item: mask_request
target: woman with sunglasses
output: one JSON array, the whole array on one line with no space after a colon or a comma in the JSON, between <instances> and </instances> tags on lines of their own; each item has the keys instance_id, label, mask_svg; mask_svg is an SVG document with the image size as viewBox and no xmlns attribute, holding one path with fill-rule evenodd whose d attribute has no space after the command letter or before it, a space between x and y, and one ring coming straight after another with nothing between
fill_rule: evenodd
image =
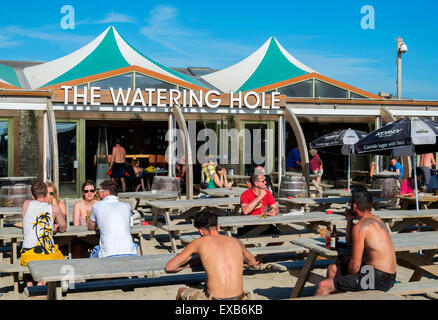
<instances>
[{"instance_id":1,"label":"woman with sunglasses","mask_svg":"<svg viewBox=\"0 0 438 320\"><path fill-rule=\"evenodd\" d=\"M73 225L78 226L87 226L89 217L91 213L92 207L94 203L98 201L96 191L96 187L94 182L90 180L86 180L82 186L82 200L77 201L74 205L73 212Z\"/></svg>"},{"instance_id":2,"label":"woman with sunglasses","mask_svg":"<svg viewBox=\"0 0 438 320\"><path fill-rule=\"evenodd\" d=\"M48 195L48 202L49 204L58 206L61 210L64 216L66 216L67 209L65 203L61 200L58 197L58 192L56 187L53 183L49 182L46 182Z\"/></svg>"},{"instance_id":3,"label":"woman with sunglasses","mask_svg":"<svg viewBox=\"0 0 438 320\"><path fill-rule=\"evenodd\" d=\"M75 202L73 210L73 226L87 226L88 222L92 209L93 205L98 201L96 187L95 183L91 180L86 180L83 184L81 189L82 191L82 200ZM88 249L91 249L95 244L84 240L79 238L75 238L71 243L72 247L72 258L81 258L89 256Z\"/></svg>"}]
</instances>

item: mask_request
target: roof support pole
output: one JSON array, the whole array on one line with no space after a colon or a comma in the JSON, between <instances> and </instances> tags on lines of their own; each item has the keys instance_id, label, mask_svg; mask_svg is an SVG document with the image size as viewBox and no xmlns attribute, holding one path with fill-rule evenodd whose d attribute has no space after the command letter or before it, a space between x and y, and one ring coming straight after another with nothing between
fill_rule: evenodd
<instances>
[{"instance_id":1,"label":"roof support pole","mask_svg":"<svg viewBox=\"0 0 438 320\"><path fill-rule=\"evenodd\" d=\"M51 138L52 146L52 163L53 173L52 175L53 179L53 183L56 187L59 192L59 167L58 150L58 146L56 126L56 121L54 112L51 99L49 99L47 103L47 114L49 129L49 134Z\"/></svg>"},{"instance_id":2,"label":"roof support pole","mask_svg":"<svg viewBox=\"0 0 438 320\"><path fill-rule=\"evenodd\" d=\"M193 166L191 145L187 127L183 114L180 108L176 105L172 107L172 113L175 118L179 128L182 135L184 147L185 160L186 170L186 199L190 200L193 199Z\"/></svg>"},{"instance_id":3,"label":"roof support pole","mask_svg":"<svg viewBox=\"0 0 438 320\"><path fill-rule=\"evenodd\" d=\"M412 167L411 160L409 156L401 156L401 163L404 169L404 177L402 178L408 178L410 175L412 171ZM395 121L397 120L393 114L384 106L381 106L381 112L382 121L386 122L390 122Z\"/></svg>"},{"instance_id":4,"label":"roof support pole","mask_svg":"<svg viewBox=\"0 0 438 320\"><path fill-rule=\"evenodd\" d=\"M306 140L301 127L298 120L293 111L291 106L286 106L284 109L284 115L286 119L291 126L298 144L298 149L300 154L303 174L305 176L307 187L307 196L310 197L310 173L309 156L307 148Z\"/></svg>"},{"instance_id":5,"label":"roof support pole","mask_svg":"<svg viewBox=\"0 0 438 320\"><path fill-rule=\"evenodd\" d=\"M168 144L168 149L169 151L166 156L167 156L168 168L168 176L171 177L175 176L175 163L174 156L175 158L174 149L175 140L174 135L175 125L175 121L174 117L172 113L169 114L168 123L168 135L169 139Z\"/></svg>"},{"instance_id":6,"label":"roof support pole","mask_svg":"<svg viewBox=\"0 0 438 320\"><path fill-rule=\"evenodd\" d=\"M278 163L278 197L280 193L280 187L282 176L285 171L285 118L282 114L278 118L278 157L277 155Z\"/></svg>"}]
</instances>

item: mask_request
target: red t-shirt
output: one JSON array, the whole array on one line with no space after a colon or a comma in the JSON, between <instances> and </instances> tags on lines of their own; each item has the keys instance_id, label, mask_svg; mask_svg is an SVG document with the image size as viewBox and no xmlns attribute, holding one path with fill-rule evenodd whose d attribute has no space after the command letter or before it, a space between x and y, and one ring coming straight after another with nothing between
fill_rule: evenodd
<instances>
[{"instance_id":1,"label":"red t-shirt","mask_svg":"<svg viewBox=\"0 0 438 320\"><path fill-rule=\"evenodd\" d=\"M274 205L276 203L274 198L272 194L269 190L266 190L266 194L259 203L249 215L261 215L261 207L265 205L265 207ZM248 190L242 193L240 199L241 206L243 204L248 204L253 201L257 197L254 193L252 189L248 189Z\"/></svg>"}]
</instances>

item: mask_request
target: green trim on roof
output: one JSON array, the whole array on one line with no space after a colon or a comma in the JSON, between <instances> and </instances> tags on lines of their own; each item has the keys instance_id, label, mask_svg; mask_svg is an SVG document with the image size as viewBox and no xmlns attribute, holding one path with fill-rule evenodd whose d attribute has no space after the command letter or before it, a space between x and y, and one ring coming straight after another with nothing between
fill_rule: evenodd
<instances>
[{"instance_id":1,"label":"green trim on roof","mask_svg":"<svg viewBox=\"0 0 438 320\"><path fill-rule=\"evenodd\" d=\"M257 68L249 78L237 91L246 91L261 87L282 81L304 75L309 73L301 69L291 62L284 56L273 37L272 37L267 51L265 55Z\"/></svg>"},{"instance_id":2,"label":"green trim on roof","mask_svg":"<svg viewBox=\"0 0 438 320\"><path fill-rule=\"evenodd\" d=\"M113 28L110 28L104 38L94 51L92 52L84 59L70 70L41 87L43 87L78 79L97 74L130 66L130 64L126 61L121 53L116 41Z\"/></svg>"},{"instance_id":3,"label":"green trim on roof","mask_svg":"<svg viewBox=\"0 0 438 320\"><path fill-rule=\"evenodd\" d=\"M185 81L198 86L205 88L207 88L206 85L205 85L194 78L184 74L171 69L159 63L148 57L143 54L130 44L129 44L123 36L119 33L120 37L135 51L140 55L146 59L159 67L164 70L168 72L181 79L185 80Z\"/></svg>"},{"instance_id":4,"label":"green trim on roof","mask_svg":"<svg viewBox=\"0 0 438 320\"><path fill-rule=\"evenodd\" d=\"M17 87L21 87L19 80L14 69L11 67L1 64L0 65L0 80L3 80L12 85Z\"/></svg>"}]
</instances>

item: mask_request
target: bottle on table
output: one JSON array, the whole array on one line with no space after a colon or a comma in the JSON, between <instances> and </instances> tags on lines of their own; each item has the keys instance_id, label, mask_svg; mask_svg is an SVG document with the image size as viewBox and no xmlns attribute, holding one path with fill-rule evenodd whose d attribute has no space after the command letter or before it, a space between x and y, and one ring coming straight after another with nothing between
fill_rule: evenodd
<instances>
[{"instance_id":1,"label":"bottle on table","mask_svg":"<svg viewBox=\"0 0 438 320\"><path fill-rule=\"evenodd\" d=\"M338 235L336 229L336 225L334 225L330 236L330 249L333 250L337 250L338 246Z\"/></svg>"}]
</instances>

